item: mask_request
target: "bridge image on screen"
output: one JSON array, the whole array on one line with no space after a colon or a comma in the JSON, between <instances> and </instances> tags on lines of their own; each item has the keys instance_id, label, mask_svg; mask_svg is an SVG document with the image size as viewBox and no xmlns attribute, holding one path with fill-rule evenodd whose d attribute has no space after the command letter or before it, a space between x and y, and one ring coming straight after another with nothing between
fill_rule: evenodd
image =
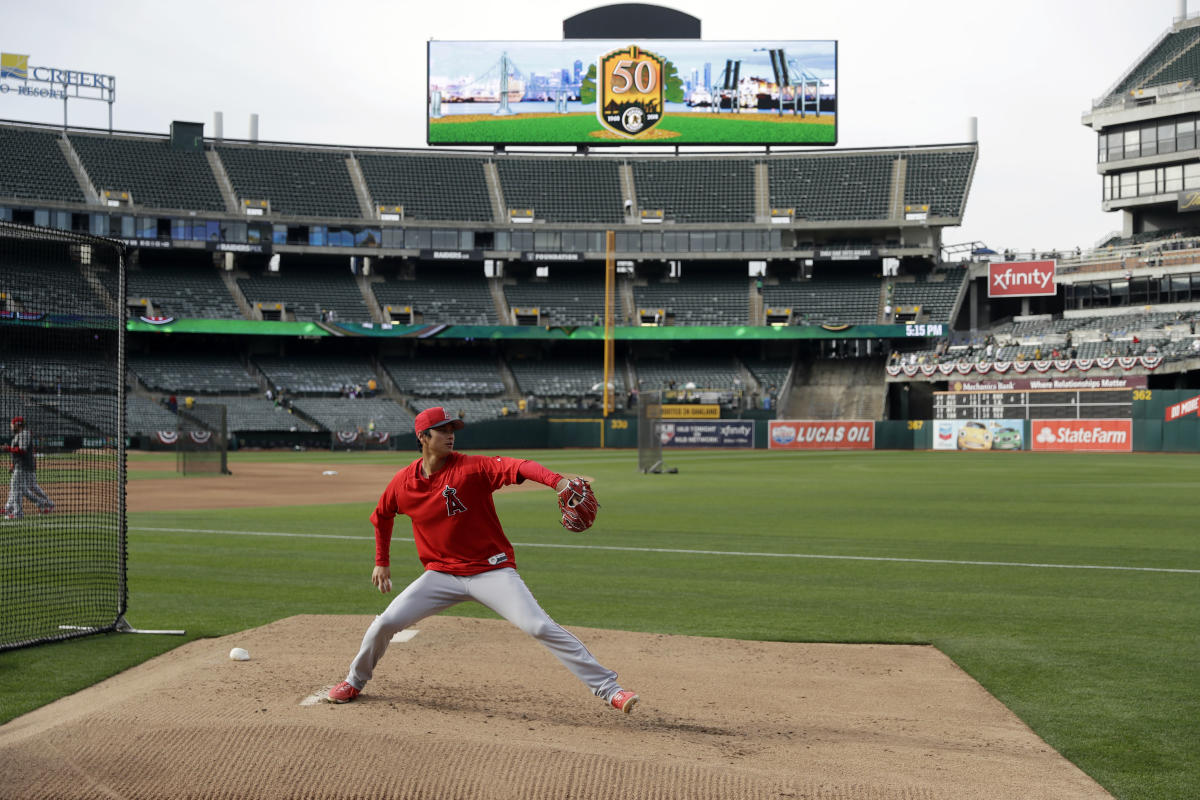
<instances>
[{"instance_id":1,"label":"bridge image on screen","mask_svg":"<svg viewBox=\"0 0 1200 800\"><path fill-rule=\"evenodd\" d=\"M833 145L837 144L836 41L710 42L695 40L574 40L558 42L467 42L431 41L428 46L428 143L435 145L567 144L572 145Z\"/></svg>"}]
</instances>

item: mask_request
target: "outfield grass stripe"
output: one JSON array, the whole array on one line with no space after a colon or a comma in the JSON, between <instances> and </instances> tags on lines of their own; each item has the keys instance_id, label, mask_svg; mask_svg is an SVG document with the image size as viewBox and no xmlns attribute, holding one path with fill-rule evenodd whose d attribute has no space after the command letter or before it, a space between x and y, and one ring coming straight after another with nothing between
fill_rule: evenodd
<instances>
[{"instance_id":1,"label":"outfield grass stripe","mask_svg":"<svg viewBox=\"0 0 1200 800\"><path fill-rule=\"evenodd\" d=\"M1092 565L938 559L895 557L741 551L730 551L602 545L576 545L570 544L513 542L515 546L526 548L546 548L693 555L712 555L724 557L753 557L927 564L957 566L974 566L1148 572L1153 573L1200 574L1200 569L1146 567L1117 565ZM129 526L131 531L231 535L364 541L373 540L373 537L344 535L178 528L142 527ZM398 539L393 542L409 544L408 539Z\"/></svg>"}]
</instances>

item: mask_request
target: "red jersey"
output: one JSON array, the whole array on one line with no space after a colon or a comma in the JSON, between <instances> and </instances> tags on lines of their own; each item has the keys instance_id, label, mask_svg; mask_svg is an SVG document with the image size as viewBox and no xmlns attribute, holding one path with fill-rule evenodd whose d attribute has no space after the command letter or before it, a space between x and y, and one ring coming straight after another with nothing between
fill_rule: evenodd
<instances>
[{"instance_id":1,"label":"red jersey","mask_svg":"<svg viewBox=\"0 0 1200 800\"><path fill-rule=\"evenodd\" d=\"M562 477L526 460L496 456L469 456L453 451L440 470L430 477L423 476L421 457L397 473L385 489L371 518L376 530L376 565L388 567L390 544L395 515L400 514L410 517L418 555L426 569L458 575L472 575L499 568L515 567L514 549L501 528L491 494L504 486L522 482L521 464L538 467L551 486Z\"/></svg>"}]
</instances>

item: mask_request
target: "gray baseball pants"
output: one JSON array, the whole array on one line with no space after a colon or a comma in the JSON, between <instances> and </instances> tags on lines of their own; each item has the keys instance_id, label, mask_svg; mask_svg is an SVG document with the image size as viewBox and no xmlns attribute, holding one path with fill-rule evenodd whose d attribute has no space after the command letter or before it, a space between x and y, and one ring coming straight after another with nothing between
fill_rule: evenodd
<instances>
[{"instance_id":1,"label":"gray baseball pants","mask_svg":"<svg viewBox=\"0 0 1200 800\"><path fill-rule=\"evenodd\" d=\"M22 499L27 496L36 503L40 509L52 508L54 504L37 483L36 478L36 473L23 469L14 469L10 476L10 489L4 511L14 516L19 517L23 515Z\"/></svg>"},{"instance_id":2,"label":"gray baseball pants","mask_svg":"<svg viewBox=\"0 0 1200 800\"><path fill-rule=\"evenodd\" d=\"M540 606L514 568L502 568L470 576L459 576L427 570L394 599L381 615L377 616L368 629L346 679L353 686L360 689L372 678L374 668L386 651L393 635L415 623L461 602L473 600L491 609L543 644L597 696L606 700L620 689L616 673L602 666L579 640L556 623Z\"/></svg>"}]
</instances>

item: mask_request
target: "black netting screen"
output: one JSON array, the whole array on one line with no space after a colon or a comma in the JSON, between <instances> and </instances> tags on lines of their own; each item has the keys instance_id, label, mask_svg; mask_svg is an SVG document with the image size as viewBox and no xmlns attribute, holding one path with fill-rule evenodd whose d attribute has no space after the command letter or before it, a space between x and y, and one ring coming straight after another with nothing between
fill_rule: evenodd
<instances>
[{"instance_id":1,"label":"black netting screen","mask_svg":"<svg viewBox=\"0 0 1200 800\"><path fill-rule=\"evenodd\" d=\"M186 402L177 409L177 471L181 474L229 474L227 463L228 440L225 405L190 403Z\"/></svg>"},{"instance_id":2,"label":"black netting screen","mask_svg":"<svg viewBox=\"0 0 1200 800\"><path fill-rule=\"evenodd\" d=\"M641 392L638 405L638 469L644 473L657 473L663 471L663 459L661 434L662 398L661 392L653 391Z\"/></svg>"},{"instance_id":3,"label":"black netting screen","mask_svg":"<svg viewBox=\"0 0 1200 800\"><path fill-rule=\"evenodd\" d=\"M43 229L0 223L0 447L0 495L6 502L0 525L0 650L116 628L126 609L124 390L124 272L122 248L106 240Z\"/></svg>"}]
</instances>

